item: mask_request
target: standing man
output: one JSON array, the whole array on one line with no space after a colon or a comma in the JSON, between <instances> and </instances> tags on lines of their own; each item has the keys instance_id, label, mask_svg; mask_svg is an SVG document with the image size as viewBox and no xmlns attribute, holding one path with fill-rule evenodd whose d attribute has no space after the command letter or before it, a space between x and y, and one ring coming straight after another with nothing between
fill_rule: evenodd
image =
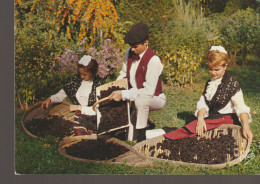
<instances>
[{"instance_id":1,"label":"standing man","mask_svg":"<svg viewBox=\"0 0 260 184\"><path fill-rule=\"evenodd\" d=\"M166 98L162 91L162 87L160 75L161 75L163 68L162 62L160 59L152 50L148 45L149 43L149 30L147 25L142 23L138 23L131 28L125 35L124 41L131 46L126 50L123 60L123 66L117 79L118 80L122 79L126 77L128 80L129 86L129 90L121 90L115 91L108 97L112 100L118 101L123 100L129 100L134 102L135 108L135 113L132 113L131 118L131 124L129 128L128 136L128 140L134 141L136 138L138 142L146 139L145 133L147 126L148 118L150 111L158 110L164 107L166 102ZM136 112L136 116L133 121L133 116Z\"/></svg>"}]
</instances>

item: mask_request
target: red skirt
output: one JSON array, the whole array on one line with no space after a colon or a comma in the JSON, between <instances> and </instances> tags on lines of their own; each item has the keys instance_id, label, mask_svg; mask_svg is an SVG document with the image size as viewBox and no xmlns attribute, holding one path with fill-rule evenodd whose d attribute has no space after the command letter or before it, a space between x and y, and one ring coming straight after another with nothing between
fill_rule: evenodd
<instances>
[{"instance_id":1,"label":"red skirt","mask_svg":"<svg viewBox=\"0 0 260 184\"><path fill-rule=\"evenodd\" d=\"M195 120L191 122L183 127L165 134L163 136L169 139L175 139L173 140L186 138L190 137L193 137L197 135L196 130L197 120ZM227 115L217 119L205 119L207 130L210 130L218 127L223 124L234 124L234 121L230 115Z\"/></svg>"}]
</instances>

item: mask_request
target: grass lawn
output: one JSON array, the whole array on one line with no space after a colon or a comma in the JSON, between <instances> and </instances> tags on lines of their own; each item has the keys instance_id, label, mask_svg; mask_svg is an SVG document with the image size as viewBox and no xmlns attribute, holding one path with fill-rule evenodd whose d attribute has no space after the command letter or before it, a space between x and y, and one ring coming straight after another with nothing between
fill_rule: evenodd
<instances>
[{"instance_id":1,"label":"grass lawn","mask_svg":"<svg viewBox=\"0 0 260 184\"><path fill-rule=\"evenodd\" d=\"M215 169L200 168L179 166L175 166L160 162L155 162L154 167L132 167L124 165L116 165L89 163L79 162L71 160L63 156L58 153L58 142L50 138L43 140L37 140L27 135L23 130L20 122L23 112L16 111L15 124L15 167L16 173L25 174L138 174L147 175L151 174L156 175L236 175L260 174L260 157L259 153L260 149L260 108L259 104L260 100L260 61L252 59L250 66L237 68L229 68L232 74L237 77L242 87L246 104L250 106L253 120L250 126L254 135L254 139L247 158L243 160L240 164L228 168L213 170ZM204 88L204 84L209 77L209 75L206 69L200 69L194 79L195 83L191 88L177 88L164 86L164 91L167 97L167 105L161 110L156 112L152 112L150 116L150 121L156 125L156 128L161 128L165 126L172 127L181 127L195 117L193 114L195 110L197 102Z\"/></svg>"}]
</instances>

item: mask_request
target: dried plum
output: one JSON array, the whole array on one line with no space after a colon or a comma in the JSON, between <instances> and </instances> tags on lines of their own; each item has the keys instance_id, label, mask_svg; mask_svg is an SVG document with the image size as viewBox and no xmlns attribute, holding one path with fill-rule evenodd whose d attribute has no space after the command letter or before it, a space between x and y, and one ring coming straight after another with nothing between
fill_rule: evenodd
<instances>
[{"instance_id":1,"label":"dried plum","mask_svg":"<svg viewBox=\"0 0 260 184\"><path fill-rule=\"evenodd\" d=\"M201 138L199 140L195 137L188 138L176 140L166 139L161 143L157 143L156 146L151 146L149 150L151 156L154 156L155 149L159 149L160 146L162 150L169 150L170 152L169 156L163 153L157 155L157 158L161 158L171 160L186 162L192 163L211 164L218 164L222 163L227 162L227 154L230 154L230 159L232 160L238 158L233 154L237 151L233 150L238 147L235 144L235 140L232 134L232 129L228 128L228 135L221 134L219 138L216 137L211 139Z\"/></svg>"},{"instance_id":2,"label":"dried plum","mask_svg":"<svg viewBox=\"0 0 260 184\"><path fill-rule=\"evenodd\" d=\"M91 160L99 160L97 161L104 160L109 160L114 158L129 151L128 149L120 145L116 144L112 142L105 142L107 141L101 139L95 140L90 140L82 139L80 142L73 144L69 147L65 148L67 154L75 157L80 158Z\"/></svg>"}]
</instances>

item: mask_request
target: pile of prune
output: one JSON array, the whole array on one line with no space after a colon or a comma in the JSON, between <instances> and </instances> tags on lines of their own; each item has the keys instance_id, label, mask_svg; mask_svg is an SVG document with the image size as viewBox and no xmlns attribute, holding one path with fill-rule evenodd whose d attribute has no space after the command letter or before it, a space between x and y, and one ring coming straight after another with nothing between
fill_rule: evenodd
<instances>
[{"instance_id":1,"label":"pile of prune","mask_svg":"<svg viewBox=\"0 0 260 184\"><path fill-rule=\"evenodd\" d=\"M81 114L78 118L74 118L75 121L79 122L79 126L82 126L86 128L87 129L93 130L96 131L97 129L97 116L93 115L88 115Z\"/></svg>"},{"instance_id":2,"label":"pile of prune","mask_svg":"<svg viewBox=\"0 0 260 184\"><path fill-rule=\"evenodd\" d=\"M66 120L61 116L53 115L55 116L49 116L42 119L37 119L33 118L32 120L25 123L25 128L31 133L36 136L40 137L44 137L48 135L51 136L58 138L64 138L65 136L69 136L73 134L73 128L75 124L73 122Z\"/></svg>"},{"instance_id":3,"label":"pile of prune","mask_svg":"<svg viewBox=\"0 0 260 184\"><path fill-rule=\"evenodd\" d=\"M210 139L203 138L197 139L197 137L194 137L176 140L166 139L161 143L157 143L156 147L152 146L149 148L150 156L154 156L156 150L161 147L161 151L166 149L170 151L170 153L168 156L165 152L157 155L157 158L186 162L192 163L211 164L218 164L222 163L227 162L227 154L230 154L230 160L237 158L234 154L234 149L238 147L235 143L235 139L232 136L232 129L229 128L227 135L220 134L219 138L215 137ZM237 153L237 149L235 152Z\"/></svg>"},{"instance_id":4,"label":"pile of prune","mask_svg":"<svg viewBox=\"0 0 260 184\"><path fill-rule=\"evenodd\" d=\"M125 101L114 101L106 100L108 101L101 102L99 105L99 110L101 114L100 122L98 128L98 133L101 133L109 130L115 128L123 126L128 124L128 119L127 102ZM113 91L119 90L123 90L126 88L121 88L118 86L112 86L105 90L100 91L100 96L98 96L98 99L101 99L106 97L110 95Z\"/></svg>"},{"instance_id":5,"label":"pile of prune","mask_svg":"<svg viewBox=\"0 0 260 184\"><path fill-rule=\"evenodd\" d=\"M82 139L80 142L73 144L70 146L65 148L67 154L75 157L80 158L91 160L98 160L96 161L105 160L109 160L114 158L129 151L128 149L120 145L116 144L112 142L107 142L103 139L91 140Z\"/></svg>"}]
</instances>

